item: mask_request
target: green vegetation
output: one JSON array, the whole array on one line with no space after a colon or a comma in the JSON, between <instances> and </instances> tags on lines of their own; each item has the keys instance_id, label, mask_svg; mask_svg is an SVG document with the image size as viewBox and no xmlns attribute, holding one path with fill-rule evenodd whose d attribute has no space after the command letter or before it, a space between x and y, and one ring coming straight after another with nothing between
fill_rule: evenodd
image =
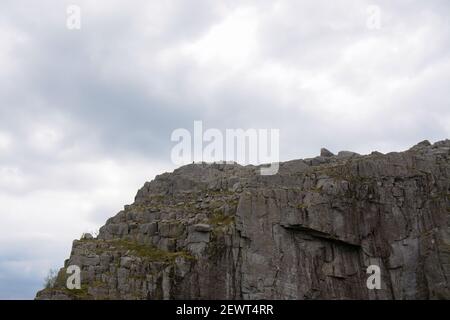
<instances>
[{"instance_id":1,"label":"green vegetation","mask_svg":"<svg viewBox=\"0 0 450 320\"><path fill-rule=\"evenodd\" d=\"M445 242L439 245L439 249L443 252L448 253L450 253L450 243L445 243Z\"/></svg>"},{"instance_id":2,"label":"green vegetation","mask_svg":"<svg viewBox=\"0 0 450 320\"><path fill-rule=\"evenodd\" d=\"M65 287L63 289L64 293L68 295L74 299L78 300L82 300L91 299L92 297L88 292L88 286L86 285L81 285L81 288L79 289L69 289Z\"/></svg>"},{"instance_id":3,"label":"green vegetation","mask_svg":"<svg viewBox=\"0 0 450 320\"><path fill-rule=\"evenodd\" d=\"M209 196L221 196L219 197L227 196L231 196L236 194L234 192L227 189L222 189L220 190L209 190L208 193Z\"/></svg>"},{"instance_id":4,"label":"green vegetation","mask_svg":"<svg viewBox=\"0 0 450 320\"><path fill-rule=\"evenodd\" d=\"M93 297L88 293L88 287L86 284L82 285L80 289L68 289L66 286L66 281L68 276L64 267L59 272L56 270L50 270L49 273L45 279L45 289L50 290L57 292L60 292L69 296L74 299L78 300L89 299Z\"/></svg>"},{"instance_id":5,"label":"green vegetation","mask_svg":"<svg viewBox=\"0 0 450 320\"><path fill-rule=\"evenodd\" d=\"M57 282L58 272L56 269L50 269L44 281L44 286L47 290L48 289L54 288Z\"/></svg>"},{"instance_id":6,"label":"green vegetation","mask_svg":"<svg viewBox=\"0 0 450 320\"><path fill-rule=\"evenodd\" d=\"M374 182L372 178L368 177L359 176L351 167L350 162L345 164L337 165L325 167L326 168L321 168L315 171L317 173L321 173L327 175L337 181L343 181L341 180L347 181L352 184L358 184ZM353 160L356 161L358 160Z\"/></svg>"},{"instance_id":7,"label":"green vegetation","mask_svg":"<svg viewBox=\"0 0 450 320\"><path fill-rule=\"evenodd\" d=\"M229 225L233 223L235 219L234 216L227 216L222 213L214 213L212 217L208 220L208 223L214 226L225 226Z\"/></svg>"},{"instance_id":8,"label":"green vegetation","mask_svg":"<svg viewBox=\"0 0 450 320\"><path fill-rule=\"evenodd\" d=\"M143 245L138 243L134 241L122 239L112 241L121 249L128 250L137 256L153 262L154 261L173 263L177 257L182 257L186 259L194 259L189 253L183 251L175 252L171 252L162 250L150 245Z\"/></svg>"}]
</instances>

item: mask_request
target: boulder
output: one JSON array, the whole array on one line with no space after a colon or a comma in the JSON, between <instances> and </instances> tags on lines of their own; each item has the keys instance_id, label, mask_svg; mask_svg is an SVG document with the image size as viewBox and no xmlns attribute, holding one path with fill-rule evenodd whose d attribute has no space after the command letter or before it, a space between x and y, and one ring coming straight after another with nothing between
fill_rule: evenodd
<instances>
[{"instance_id":1,"label":"boulder","mask_svg":"<svg viewBox=\"0 0 450 320\"><path fill-rule=\"evenodd\" d=\"M320 152L320 156L323 157L332 157L335 155L332 152L325 148L321 148Z\"/></svg>"}]
</instances>

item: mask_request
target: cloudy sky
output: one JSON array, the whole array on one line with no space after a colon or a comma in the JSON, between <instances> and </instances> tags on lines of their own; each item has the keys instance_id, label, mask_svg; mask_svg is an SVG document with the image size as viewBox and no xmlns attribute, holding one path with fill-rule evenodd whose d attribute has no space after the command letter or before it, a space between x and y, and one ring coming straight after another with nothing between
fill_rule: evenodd
<instances>
[{"instance_id":1,"label":"cloudy sky","mask_svg":"<svg viewBox=\"0 0 450 320\"><path fill-rule=\"evenodd\" d=\"M71 241L86 231L94 231L126 204L131 203L138 188L157 174L176 168L170 158L172 131L177 128L193 129L193 120L202 120L205 128L271 128L280 129L280 159L284 160L315 156L324 145L332 151L349 150L366 153L376 149L383 152L403 150L424 139L435 141L450 137L450 2L446 0L360 1L273 1L259 0L125 1L1 0L0 8L0 299L33 298L50 268L59 268L70 253ZM67 29L67 7L72 4L81 7L81 29Z\"/></svg>"}]
</instances>

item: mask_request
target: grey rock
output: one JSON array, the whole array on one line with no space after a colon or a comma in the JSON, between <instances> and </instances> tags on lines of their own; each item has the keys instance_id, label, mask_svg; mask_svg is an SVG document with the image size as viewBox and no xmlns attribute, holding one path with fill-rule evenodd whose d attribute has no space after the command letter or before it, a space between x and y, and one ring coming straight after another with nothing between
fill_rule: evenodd
<instances>
[{"instance_id":1,"label":"grey rock","mask_svg":"<svg viewBox=\"0 0 450 320\"><path fill-rule=\"evenodd\" d=\"M431 146L431 144L428 140L424 140L415 145L411 148L408 150L416 150L424 148Z\"/></svg>"},{"instance_id":2,"label":"grey rock","mask_svg":"<svg viewBox=\"0 0 450 320\"><path fill-rule=\"evenodd\" d=\"M93 238L92 234L88 233L83 233L82 237L80 238L83 240L89 240L93 239Z\"/></svg>"},{"instance_id":3,"label":"grey rock","mask_svg":"<svg viewBox=\"0 0 450 320\"><path fill-rule=\"evenodd\" d=\"M158 225L156 222L152 222L150 223L146 223L141 225L140 228L140 232L145 235L151 236L155 235L158 231Z\"/></svg>"},{"instance_id":4,"label":"grey rock","mask_svg":"<svg viewBox=\"0 0 450 320\"><path fill-rule=\"evenodd\" d=\"M67 294L63 282L37 293L36 299L375 299L450 299L450 229L450 140L433 143L422 142L406 152L374 153L366 156L344 151L335 156L322 155L312 159L281 162L278 174L271 176L261 176L257 166L241 166L237 164L192 164L158 176L139 190L133 203L106 222L98 237L73 241L71 254L59 273L62 280L66 268L72 264L80 265L82 281L87 290L83 295ZM381 271L381 290L369 290L366 285L368 275L365 270L371 265L378 265Z\"/></svg>"},{"instance_id":5,"label":"grey rock","mask_svg":"<svg viewBox=\"0 0 450 320\"><path fill-rule=\"evenodd\" d=\"M232 192L242 192L242 187L240 183L239 182L235 182L237 183L234 183L231 189Z\"/></svg>"},{"instance_id":6,"label":"grey rock","mask_svg":"<svg viewBox=\"0 0 450 320\"><path fill-rule=\"evenodd\" d=\"M120 260L120 266L123 268L128 268L126 269L130 268L131 265L134 260L133 258L129 257L121 257Z\"/></svg>"},{"instance_id":7,"label":"grey rock","mask_svg":"<svg viewBox=\"0 0 450 320\"><path fill-rule=\"evenodd\" d=\"M188 251L194 256L197 257L203 255L204 252L207 247L207 246L206 242L190 242L187 246Z\"/></svg>"},{"instance_id":8,"label":"grey rock","mask_svg":"<svg viewBox=\"0 0 450 320\"><path fill-rule=\"evenodd\" d=\"M349 158L357 156L359 156L359 154L354 152L348 151L339 151L337 157L340 158Z\"/></svg>"},{"instance_id":9,"label":"grey rock","mask_svg":"<svg viewBox=\"0 0 450 320\"><path fill-rule=\"evenodd\" d=\"M188 243L209 242L210 238L210 234L203 231L199 232L195 231L189 233L187 239L187 243Z\"/></svg>"},{"instance_id":10,"label":"grey rock","mask_svg":"<svg viewBox=\"0 0 450 320\"><path fill-rule=\"evenodd\" d=\"M96 255L94 256L90 256L86 257L82 260L82 264L86 266L95 266L100 264L100 257Z\"/></svg>"},{"instance_id":11,"label":"grey rock","mask_svg":"<svg viewBox=\"0 0 450 320\"><path fill-rule=\"evenodd\" d=\"M321 148L320 152L320 156L323 157L332 157L335 155L332 152L325 148Z\"/></svg>"},{"instance_id":12,"label":"grey rock","mask_svg":"<svg viewBox=\"0 0 450 320\"><path fill-rule=\"evenodd\" d=\"M321 156L317 156L319 157L316 157L312 159L311 158L310 164L313 166L319 166L321 164L327 163L327 158Z\"/></svg>"}]
</instances>

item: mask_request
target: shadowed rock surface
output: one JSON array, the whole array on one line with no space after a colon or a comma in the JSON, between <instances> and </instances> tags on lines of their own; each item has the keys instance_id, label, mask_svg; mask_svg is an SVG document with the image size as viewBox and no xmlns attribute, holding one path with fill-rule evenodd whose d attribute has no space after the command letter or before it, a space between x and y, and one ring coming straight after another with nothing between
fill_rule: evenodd
<instances>
[{"instance_id":1,"label":"shadowed rock surface","mask_svg":"<svg viewBox=\"0 0 450 320\"><path fill-rule=\"evenodd\" d=\"M450 140L434 143L422 142L405 152L384 154L377 152L363 156L347 151L334 155L325 148L319 158L281 162L279 173L272 176L260 176L258 167L227 164L191 164L158 176L138 191L134 203L107 221L96 239L88 235L74 242L70 256L59 273L54 286L38 292L37 299L450 299ZM66 267L77 264L81 269L82 288L78 290L65 289ZM369 290L366 285L368 275L365 271L370 264L381 267L381 290Z\"/></svg>"}]
</instances>

